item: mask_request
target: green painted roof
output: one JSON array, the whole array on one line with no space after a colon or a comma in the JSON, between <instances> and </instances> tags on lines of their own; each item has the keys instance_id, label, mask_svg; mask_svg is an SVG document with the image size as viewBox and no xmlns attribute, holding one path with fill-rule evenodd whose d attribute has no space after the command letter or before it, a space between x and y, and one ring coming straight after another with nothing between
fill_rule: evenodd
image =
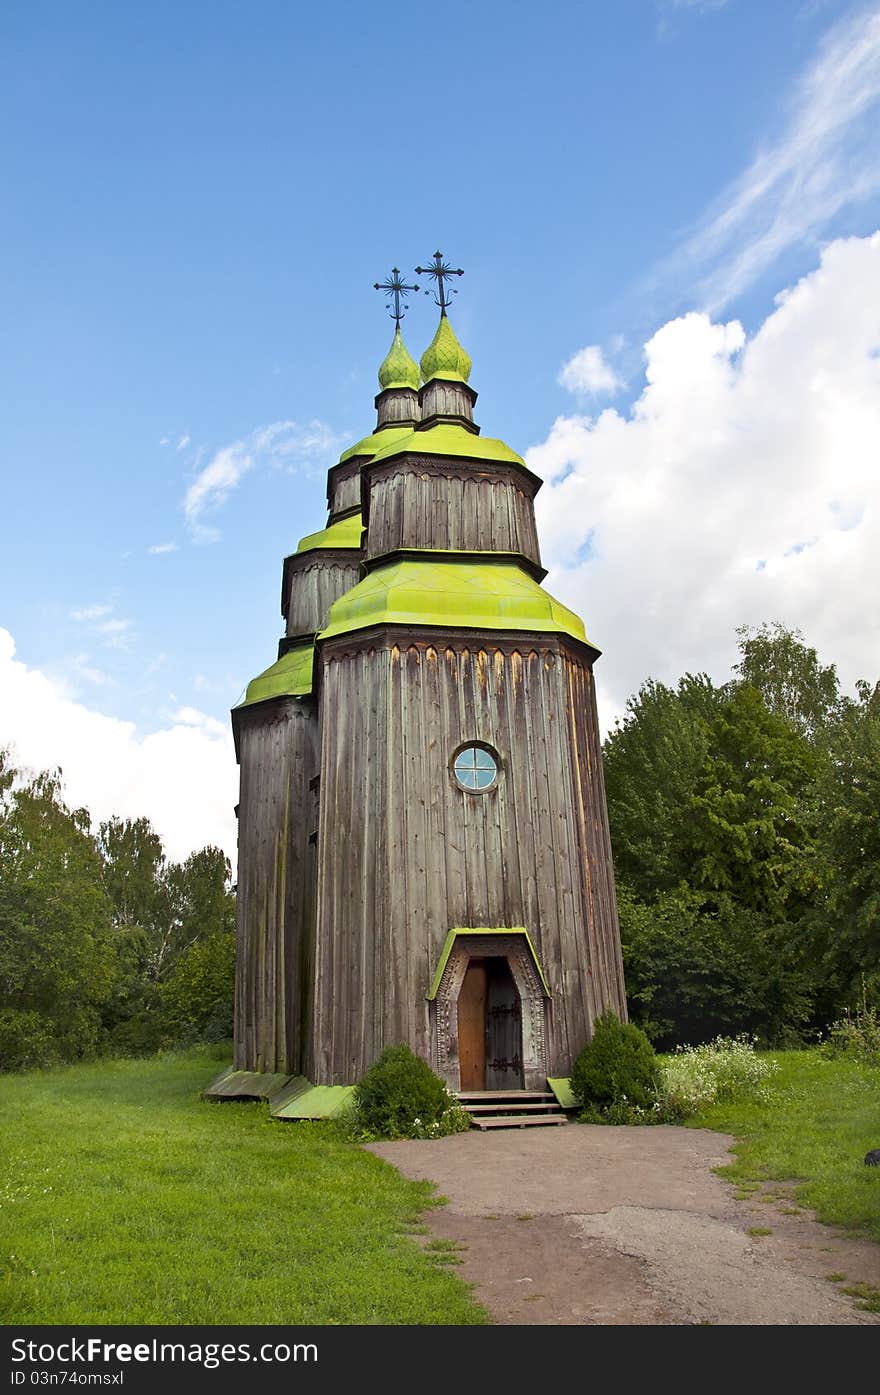
<instances>
[{"instance_id":1,"label":"green painted roof","mask_svg":"<svg viewBox=\"0 0 880 1395\"><path fill-rule=\"evenodd\" d=\"M395 439L388 441L384 448L380 445L374 452L372 463L390 458L399 453L405 453L462 457L499 463L511 463L525 466L524 460L506 444L498 439L479 436L454 423L439 423L424 430L415 430L408 428L402 433L395 432Z\"/></svg>"},{"instance_id":2,"label":"green painted roof","mask_svg":"<svg viewBox=\"0 0 880 1395\"><path fill-rule=\"evenodd\" d=\"M379 566L331 606L327 625L318 638L326 638L382 623L389 623L492 630L507 630L566 634L584 642L586 638L582 620L556 600L514 562L484 563L406 559Z\"/></svg>"},{"instance_id":3,"label":"green painted roof","mask_svg":"<svg viewBox=\"0 0 880 1395\"><path fill-rule=\"evenodd\" d=\"M311 693L314 652L314 644L310 641L290 649L275 663L248 684L243 701L237 705L237 710L272 698L284 696L305 696Z\"/></svg>"},{"instance_id":4,"label":"green painted roof","mask_svg":"<svg viewBox=\"0 0 880 1395\"><path fill-rule=\"evenodd\" d=\"M378 379L382 390L394 388L409 388L417 391L419 387L419 368L407 349L397 324L390 348L378 371Z\"/></svg>"},{"instance_id":5,"label":"green painted roof","mask_svg":"<svg viewBox=\"0 0 880 1395\"><path fill-rule=\"evenodd\" d=\"M437 377L467 383L471 371L472 361L457 339L447 315L443 314L433 339L422 356L420 365L422 376L425 382Z\"/></svg>"},{"instance_id":6,"label":"green painted roof","mask_svg":"<svg viewBox=\"0 0 880 1395\"><path fill-rule=\"evenodd\" d=\"M359 549L361 545L361 538L363 526L360 512L346 516L321 530L303 538L296 549L298 554L325 548Z\"/></svg>"},{"instance_id":7,"label":"green painted roof","mask_svg":"<svg viewBox=\"0 0 880 1395\"><path fill-rule=\"evenodd\" d=\"M292 1079L270 1099L270 1114L275 1119L317 1119L335 1117L354 1099L354 1086L313 1086L304 1076Z\"/></svg>"},{"instance_id":8,"label":"green painted roof","mask_svg":"<svg viewBox=\"0 0 880 1395\"><path fill-rule=\"evenodd\" d=\"M356 455L374 455L377 451L391 442L410 434L412 429L409 425L399 427L386 427L367 436L344 452L340 457L339 462L340 465Z\"/></svg>"},{"instance_id":9,"label":"green painted roof","mask_svg":"<svg viewBox=\"0 0 880 1395\"><path fill-rule=\"evenodd\" d=\"M548 1078L548 1085L562 1108L567 1110L578 1108L578 1102L572 1090L570 1078Z\"/></svg>"}]
</instances>

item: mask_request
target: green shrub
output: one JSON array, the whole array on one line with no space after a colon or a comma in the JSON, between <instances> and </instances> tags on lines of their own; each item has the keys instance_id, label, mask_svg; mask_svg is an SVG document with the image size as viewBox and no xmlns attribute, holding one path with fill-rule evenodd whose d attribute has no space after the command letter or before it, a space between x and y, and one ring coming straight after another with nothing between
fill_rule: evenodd
<instances>
[{"instance_id":1,"label":"green shrub","mask_svg":"<svg viewBox=\"0 0 880 1395\"><path fill-rule=\"evenodd\" d=\"M410 1138L436 1137L470 1127L469 1117L449 1094L443 1081L435 1075L426 1062L414 1054L405 1043L387 1048L355 1088L353 1117L348 1120L349 1129L359 1137Z\"/></svg>"},{"instance_id":2,"label":"green shrub","mask_svg":"<svg viewBox=\"0 0 880 1395\"><path fill-rule=\"evenodd\" d=\"M830 1027L825 1040L820 1047L822 1054L830 1058L847 1057L869 1065L880 1065L880 1018L875 1008L863 1007L854 1014L835 1021Z\"/></svg>"},{"instance_id":3,"label":"green shrub","mask_svg":"<svg viewBox=\"0 0 880 1395\"><path fill-rule=\"evenodd\" d=\"M0 1007L0 1070L8 1071L38 1068L52 1064L57 1057L57 1049L51 1024L38 1011Z\"/></svg>"},{"instance_id":4,"label":"green shrub","mask_svg":"<svg viewBox=\"0 0 880 1395\"><path fill-rule=\"evenodd\" d=\"M593 1037L578 1056L572 1071L571 1088L576 1098L593 1118L597 1109L605 1122L616 1122L625 1115L628 1122L631 1109L650 1110L654 1103L659 1076L658 1062L652 1046L644 1032L634 1025L621 1023L615 1014L609 1010L596 1020Z\"/></svg>"},{"instance_id":5,"label":"green shrub","mask_svg":"<svg viewBox=\"0 0 880 1395\"><path fill-rule=\"evenodd\" d=\"M675 1053L661 1063L661 1073L657 1096L657 1113L659 1121L673 1123L681 1122L717 1101L741 1100L758 1095L761 1085L777 1069L774 1063L756 1055L753 1042L742 1035L736 1038L717 1037L714 1041L695 1047L678 1048Z\"/></svg>"}]
</instances>

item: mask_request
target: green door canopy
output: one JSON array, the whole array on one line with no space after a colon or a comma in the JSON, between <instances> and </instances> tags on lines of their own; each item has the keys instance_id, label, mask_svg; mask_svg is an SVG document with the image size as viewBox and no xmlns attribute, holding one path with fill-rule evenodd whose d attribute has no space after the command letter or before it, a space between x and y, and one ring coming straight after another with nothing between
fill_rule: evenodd
<instances>
[{"instance_id":1,"label":"green door canopy","mask_svg":"<svg viewBox=\"0 0 880 1395\"><path fill-rule=\"evenodd\" d=\"M501 464L512 464L528 469L523 459L501 440L480 436L455 423L441 422L424 430L407 429L405 433L397 433L385 443L379 441L370 464L383 462L399 454L434 455L464 458Z\"/></svg>"},{"instance_id":2,"label":"green door canopy","mask_svg":"<svg viewBox=\"0 0 880 1395\"><path fill-rule=\"evenodd\" d=\"M323 639L380 624L429 626L443 629L458 628L564 634L587 644L583 622L541 587L520 565L510 562L467 563L455 561L453 553L448 561L403 559L376 568L331 606L326 628L317 637Z\"/></svg>"},{"instance_id":3,"label":"green door canopy","mask_svg":"<svg viewBox=\"0 0 880 1395\"><path fill-rule=\"evenodd\" d=\"M461 936L465 937L488 936L522 936L533 961L544 992L548 998L552 996L544 975L543 970L527 930L523 927L479 927L477 928L455 928L448 932L430 987L425 997L429 1000L435 999L445 970L457 938Z\"/></svg>"},{"instance_id":4,"label":"green door canopy","mask_svg":"<svg viewBox=\"0 0 880 1395\"><path fill-rule=\"evenodd\" d=\"M363 527L361 513L357 512L338 520L322 530L306 536L299 542L296 555L320 549L360 549L361 545Z\"/></svg>"},{"instance_id":5,"label":"green door canopy","mask_svg":"<svg viewBox=\"0 0 880 1395\"><path fill-rule=\"evenodd\" d=\"M233 710L238 712L243 708L274 698L290 696L308 696L312 690L314 644L310 641L292 648L271 666L248 684L244 698Z\"/></svg>"}]
</instances>

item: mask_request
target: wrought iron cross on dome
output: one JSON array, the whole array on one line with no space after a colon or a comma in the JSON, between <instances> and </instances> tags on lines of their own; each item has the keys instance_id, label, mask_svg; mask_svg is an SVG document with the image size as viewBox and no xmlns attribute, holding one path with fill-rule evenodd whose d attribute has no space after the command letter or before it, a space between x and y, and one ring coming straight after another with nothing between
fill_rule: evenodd
<instances>
[{"instance_id":1,"label":"wrought iron cross on dome","mask_svg":"<svg viewBox=\"0 0 880 1395\"><path fill-rule=\"evenodd\" d=\"M402 280L400 270L394 266L389 279L383 283L374 283L374 288L388 294L390 298L386 307L398 326L406 312L405 300L408 294L419 290L418 284L408 285Z\"/></svg>"},{"instance_id":2,"label":"wrought iron cross on dome","mask_svg":"<svg viewBox=\"0 0 880 1395\"><path fill-rule=\"evenodd\" d=\"M443 260L443 255L439 250L434 254L431 266L415 268L417 274L431 276L436 281L435 302L441 310L441 317L446 317L446 309L450 302L449 296L458 292L456 287L447 288L444 283L446 279L453 276L458 277L464 274L463 269L453 269L449 263Z\"/></svg>"}]
</instances>

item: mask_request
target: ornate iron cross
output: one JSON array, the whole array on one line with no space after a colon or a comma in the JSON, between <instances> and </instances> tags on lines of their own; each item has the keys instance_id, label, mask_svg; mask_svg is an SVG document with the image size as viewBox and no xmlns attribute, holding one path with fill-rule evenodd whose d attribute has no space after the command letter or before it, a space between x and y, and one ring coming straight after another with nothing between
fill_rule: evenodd
<instances>
[{"instance_id":1,"label":"ornate iron cross","mask_svg":"<svg viewBox=\"0 0 880 1395\"><path fill-rule=\"evenodd\" d=\"M389 279L383 283L374 283L374 288L388 294L390 298L386 307L398 326L406 312L405 298L408 294L419 290L418 284L408 285L402 280L400 270L394 266Z\"/></svg>"},{"instance_id":2,"label":"ornate iron cross","mask_svg":"<svg viewBox=\"0 0 880 1395\"><path fill-rule=\"evenodd\" d=\"M444 261L442 252L438 251L433 255L432 264L428 267L419 267L415 269L417 274L431 276L436 281L436 289L434 293L435 302L441 310L441 316L445 316L447 307L450 303L449 297L457 292L457 288L447 288L444 283L447 278L452 276L459 277L464 274L463 269L453 269L449 263Z\"/></svg>"}]
</instances>

